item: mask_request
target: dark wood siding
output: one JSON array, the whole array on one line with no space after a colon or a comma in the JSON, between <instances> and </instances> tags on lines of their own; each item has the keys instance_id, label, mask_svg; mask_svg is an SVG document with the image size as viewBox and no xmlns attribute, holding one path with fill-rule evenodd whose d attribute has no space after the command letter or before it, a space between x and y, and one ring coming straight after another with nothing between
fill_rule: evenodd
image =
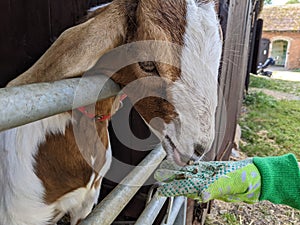
<instances>
[{"instance_id":1,"label":"dark wood siding","mask_svg":"<svg viewBox=\"0 0 300 225\"><path fill-rule=\"evenodd\" d=\"M228 159L230 153L233 145L236 127L243 98L243 95L245 80L247 74L249 50L249 46L252 23L253 9L252 1L250 0L239 1L239 0L230 1L228 9L222 9L226 11L228 10L228 15L224 43L224 47L221 71L219 83L220 87L219 91L219 106L217 114L217 122L215 146L214 151L217 160L223 159L224 160ZM220 2L229 2L224 0L223 0Z\"/></svg>"},{"instance_id":2,"label":"dark wood siding","mask_svg":"<svg viewBox=\"0 0 300 225\"><path fill-rule=\"evenodd\" d=\"M269 55L269 51L270 41L269 39L262 38L260 41L259 54L258 63L262 63L263 64L267 59Z\"/></svg>"},{"instance_id":3,"label":"dark wood siding","mask_svg":"<svg viewBox=\"0 0 300 225\"><path fill-rule=\"evenodd\" d=\"M86 16L87 9L101 3L108 2L108 0L24 0L0 0L0 19L1 23L0 44L0 69L1 73L0 78L0 87L4 86L11 80L29 68L47 49L60 34L61 32L77 23L85 14Z\"/></svg>"}]
</instances>

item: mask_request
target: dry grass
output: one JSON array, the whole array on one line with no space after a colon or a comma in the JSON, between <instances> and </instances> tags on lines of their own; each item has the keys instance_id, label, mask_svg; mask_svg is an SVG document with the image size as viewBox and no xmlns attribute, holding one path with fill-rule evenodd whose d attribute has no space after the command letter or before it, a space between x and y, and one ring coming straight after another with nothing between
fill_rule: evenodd
<instances>
[{"instance_id":1,"label":"dry grass","mask_svg":"<svg viewBox=\"0 0 300 225\"><path fill-rule=\"evenodd\" d=\"M300 211L287 206L277 205L271 203L266 201L251 205L243 203L236 204L222 202L220 201L215 201L212 210L207 219L205 224L208 225L228 225L251 225L249 224L258 225L295 225L300 224Z\"/></svg>"}]
</instances>

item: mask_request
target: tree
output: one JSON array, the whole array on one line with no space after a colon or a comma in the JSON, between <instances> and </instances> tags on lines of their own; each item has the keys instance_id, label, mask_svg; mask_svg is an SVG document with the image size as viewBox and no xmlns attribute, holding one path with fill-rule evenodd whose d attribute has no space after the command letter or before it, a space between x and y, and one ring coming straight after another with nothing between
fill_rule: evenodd
<instances>
[{"instance_id":1,"label":"tree","mask_svg":"<svg viewBox=\"0 0 300 225\"><path fill-rule=\"evenodd\" d=\"M289 1L285 3L287 4L293 4L300 3L299 0L289 0Z\"/></svg>"},{"instance_id":2,"label":"tree","mask_svg":"<svg viewBox=\"0 0 300 225\"><path fill-rule=\"evenodd\" d=\"M264 0L264 4L272 4L272 0Z\"/></svg>"}]
</instances>

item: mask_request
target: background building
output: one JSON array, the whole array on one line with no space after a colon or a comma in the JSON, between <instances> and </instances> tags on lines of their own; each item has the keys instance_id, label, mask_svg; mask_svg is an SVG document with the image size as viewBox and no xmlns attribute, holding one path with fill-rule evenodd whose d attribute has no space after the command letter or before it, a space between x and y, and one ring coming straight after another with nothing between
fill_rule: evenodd
<instances>
[{"instance_id":1,"label":"background building","mask_svg":"<svg viewBox=\"0 0 300 225\"><path fill-rule=\"evenodd\" d=\"M300 68L300 4L286 4L288 5L274 6L265 6L262 12L260 17L264 20L263 32L262 36L260 53L259 62L263 62L267 57L273 57L276 61L275 65L284 67L287 69L293 69Z\"/></svg>"}]
</instances>

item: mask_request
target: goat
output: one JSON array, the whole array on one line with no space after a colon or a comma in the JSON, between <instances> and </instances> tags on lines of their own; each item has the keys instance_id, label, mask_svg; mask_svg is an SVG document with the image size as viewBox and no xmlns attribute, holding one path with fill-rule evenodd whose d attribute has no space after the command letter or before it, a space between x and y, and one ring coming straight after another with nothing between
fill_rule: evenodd
<instances>
[{"instance_id":1,"label":"goat","mask_svg":"<svg viewBox=\"0 0 300 225\"><path fill-rule=\"evenodd\" d=\"M143 95L146 90L153 94L137 101L134 106L152 130L160 137L169 157L182 166L192 157L202 158L210 148L214 139L215 113L217 102L217 87L218 71L221 54L222 44L218 21L213 1L205 0L115 0L111 4L95 11L87 21L65 31L33 66L7 85L12 86L40 82L52 81L81 76L87 71L98 64L99 60L104 58L109 64L119 63L106 56L115 48L133 43L147 43L153 41L159 42L163 49L157 47L147 56L150 60L144 58L139 61L132 61L111 74L111 78L117 83L125 87L129 86L136 81L142 80L127 94L131 100ZM0 177L2 181L0 185L1 202L0 215L6 215L0 219L0 224L23 225L27 224L40 225L55 222L62 212L70 211L73 202L68 202L64 209L58 211L48 202L58 197L47 199L46 182L43 178L47 171L39 172L40 158L43 154L45 161L50 160L53 154L44 146L52 142L55 147L57 139L48 137L52 135L68 133L71 117L67 114L61 114L48 119L42 120L44 125L30 124L1 133L0 143L1 149L1 161L7 162L5 166L1 165ZM89 187L94 184L90 172L85 179ZM72 193L82 197L81 188ZM174 53L170 44L179 46ZM104 74L112 68L102 67ZM162 93L163 98L157 97L157 93ZM147 51L141 47L142 54ZM103 154L99 160L103 163ZM77 221L77 216L73 221L74 225ZM163 61L164 56L169 59ZM63 146L58 146L61 151ZM26 140L30 137L30 143Z\"/></svg>"},{"instance_id":2,"label":"goat","mask_svg":"<svg viewBox=\"0 0 300 225\"><path fill-rule=\"evenodd\" d=\"M0 139L5 141L0 142L1 155L0 177L5 178L5 182L1 183L0 190L1 205L0 210L1 216L0 220L1 224L19 225L38 224L54 224L66 214L70 214L71 224L74 225L87 216L98 199L102 179L110 167L111 159L111 153L108 130L108 118L115 113L118 108L120 96L116 96L98 102L92 106L82 107L72 112L67 112L38 121L0 133ZM95 106L95 116L87 111L92 111Z\"/></svg>"}]
</instances>

